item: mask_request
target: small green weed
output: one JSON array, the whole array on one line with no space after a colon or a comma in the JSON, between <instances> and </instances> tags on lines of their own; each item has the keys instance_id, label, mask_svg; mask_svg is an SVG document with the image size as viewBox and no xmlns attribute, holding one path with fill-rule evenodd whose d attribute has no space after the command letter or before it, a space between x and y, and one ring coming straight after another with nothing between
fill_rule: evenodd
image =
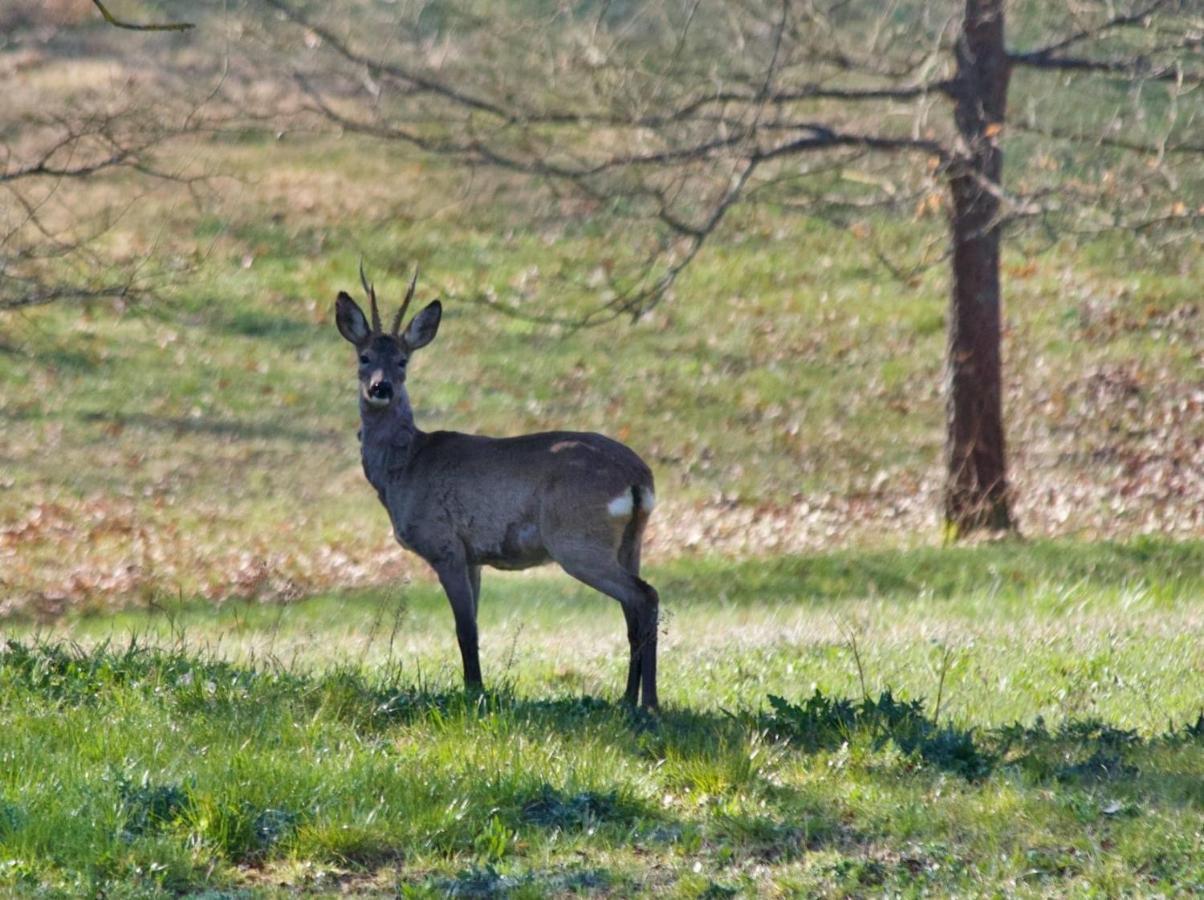
<instances>
[{"instance_id":1,"label":"small green weed","mask_svg":"<svg viewBox=\"0 0 1204 900\"><path fill-rule=\"evenodd\" d=\"M535 796L523 803L520 816L524 822L550 828L571 829L589 829L601 823L629 821L634 817L629 805L620 800L616 792L601 794L590 791L582 791L569 796L545 784Z\"/></svg>"},{"instance_id":2,"label":"small green weed","mask_svg":"<svg viewBox=\"0 0 1204 900\"><path fill-rule=\"evenodd\" d=\"M976 743L971 731L948 726L940 727L925 715L923 700L900 701L887 689L875 700L867 697L858 702L827 697L818 688L813 695L798 705L774 695L768 697L771 711L762 718L762 724L771 734L794 741L811 750L830 749L860 734L867 734L876 748L892 741L904 754L914 754L927 764L972 780L982 778L992 769L992 756Z\"/></svg>"},{"instance_id":3,"label":"small green weed","mask_svg":"<svg viewBox=\"0 0 1204 900\"><path fill-rule=\"evenodd\" d=\"M149 773L145 772L137 785L120 775L116 784L119 800L119 810L120 828L122 835L131 839L171 825L182 819L189 805L189 795L183 787L177 784L156 784L151 782Z\"/></svg>"}]
</instances>

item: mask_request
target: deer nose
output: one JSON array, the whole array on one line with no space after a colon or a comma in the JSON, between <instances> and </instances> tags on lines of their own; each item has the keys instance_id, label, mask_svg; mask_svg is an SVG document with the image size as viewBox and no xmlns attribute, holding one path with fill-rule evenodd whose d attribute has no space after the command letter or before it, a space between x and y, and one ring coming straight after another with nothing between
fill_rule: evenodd
<instances>
[{"instance_id":1,"label":"deer nose","mask_svg":"<svg viewBox=\"0 0 1204 900\"><path fill-rule=\"evenodd\" d=\"M387 381L379 381L370 385L368 389L368 394L370 398L387 400L392 398L393 394L392 384Z\"/></svg>"}]
</instances>

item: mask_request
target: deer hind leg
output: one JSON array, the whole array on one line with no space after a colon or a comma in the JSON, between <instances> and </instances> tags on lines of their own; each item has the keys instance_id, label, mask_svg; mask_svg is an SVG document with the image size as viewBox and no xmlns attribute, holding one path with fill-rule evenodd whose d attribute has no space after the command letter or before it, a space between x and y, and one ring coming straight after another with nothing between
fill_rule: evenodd
<instances>
[{"instance_id":1,"label":"deer hind leg","mask_svg":"<svg viewBox=\"0 0 1204 900\"><path fill-rule=\"evenodd\" d=\"M657 641L659 625L659 594L652 586L640 580L645 592L644 620L642 624L642 656L641 667L643 698L643 705L650 708L658 707L657 688Z\"/></svg>"},{"instance_id":2,"label":"deer hind leg","mask_svg":"<svg viewBox=\"0 0 1204 900\"><path fill-rule=\"evenodd\" d=\"M638 576L640 571L643 530L648 518L647 514L641 511L637 511L623 531L618 551L618 558L621 565L632 574Z\"/></svg>"},{"instance_id":3,"label":"deer hind leg","mask_svg":"<svg viewBox=\"0 0 1204 900\"><path fill-rule=\"evenodd\" d=\"M628 675L624 699L627 704L634 706L638 703L641 678L641 660L640 621L638 611L627 604L621 603L626 622L630 653Z\"/></svg>"},{"instance_id":4,"label":"deer hind leg","mask_svg":"<svg viewBox=\"0 0 1204 900\"><path fill-rule=\"evenodd\" d=\"M618 552L619 563L643 585L645 596L644 608L646 616L650 617L652 623L642 625L637 611L624 604L631 654L626 699L633 705L636 701L637 693L642 680L645 694L645 706L657 706L656 687L656 648L659 608L659 596L653 587L638 578L640 571L643 533L649 517L647 510L637 507L635 513L624 530Z\"/></svg>"},{"instance_id":5,"label":"deer hind leg","mask_svg":"<svg viewBox=\"0 0 1204 900\"><path fill-rule=\"evenodd\" d=\"M621 603L626 622L630 651L630 660L625 698L626 703L635 705L638 701L641 678L642 641L640 635L640 620L637 608L625 603ZM618 552L619 562L627 572L638 578L640 570L641 545L643 525L647 516L636 515L625 530Z\"/></svg>"},{"instance_id":6,"label":"deer hind leg","mask_svg":"<svg viewBox=\"0 0 1204 900\"><path fill-rule=\"evenodd\" d=\"M626 568L612 552L591 553L583 551L560 553L553 552L553 557L569 575L621 603L627 623L630 652L629 671L625 699L634 704L637 700L637 689L642 685L642 705L649 708L657 707L656 665L657 622L659 599L655 589Z\"/></svg>"}]
</instances>

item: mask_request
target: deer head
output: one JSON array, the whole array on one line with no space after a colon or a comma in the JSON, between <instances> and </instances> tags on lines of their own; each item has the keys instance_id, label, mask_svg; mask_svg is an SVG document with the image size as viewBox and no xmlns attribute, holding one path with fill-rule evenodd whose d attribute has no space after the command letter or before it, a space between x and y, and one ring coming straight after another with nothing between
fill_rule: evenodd
<instances>
[{"instance_id":1,"label":"deer head","mask_svg":"<svg viewBox=\"0 0 1204 900\"><path fill-rule=\"evenodd\" d=\"M361 283L369 299L371 315L370 323L359 306L346 291L340 291L336 301L336 324L341 335L356 347L359 363L358 372L361 397L369 409L386 410L395 400L404 384L407 365L412 352L428 344L435 338L441 318L442 307L439 300L432 301L413 318L402 333L401 326L415 291L418 272L416 268L401 306L395 315L388 333L383 329L374 286L367 279L361 262L360 271Z\"/></svg>"}]
</instances>

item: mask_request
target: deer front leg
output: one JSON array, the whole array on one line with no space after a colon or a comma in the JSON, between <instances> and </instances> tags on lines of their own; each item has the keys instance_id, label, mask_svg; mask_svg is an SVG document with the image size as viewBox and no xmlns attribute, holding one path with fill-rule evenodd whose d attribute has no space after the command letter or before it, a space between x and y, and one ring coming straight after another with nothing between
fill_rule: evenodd
<instances>
[{"instance_id":1,"label":"deer front leg","mask_svg":"<svg viewBox=\"0 0 1204 900\"><path fill-rule=\"evenodd\" d=\"M478 639L475 611L475 597L474 582L480 582L472 577L469 565L462 559L453 559L440 562L434 565L441 584L450 602L455 620L457 637L462 657L465 684L468 689L482 689L482 680L479 662Z\"/></svg>"}]
</instances>

